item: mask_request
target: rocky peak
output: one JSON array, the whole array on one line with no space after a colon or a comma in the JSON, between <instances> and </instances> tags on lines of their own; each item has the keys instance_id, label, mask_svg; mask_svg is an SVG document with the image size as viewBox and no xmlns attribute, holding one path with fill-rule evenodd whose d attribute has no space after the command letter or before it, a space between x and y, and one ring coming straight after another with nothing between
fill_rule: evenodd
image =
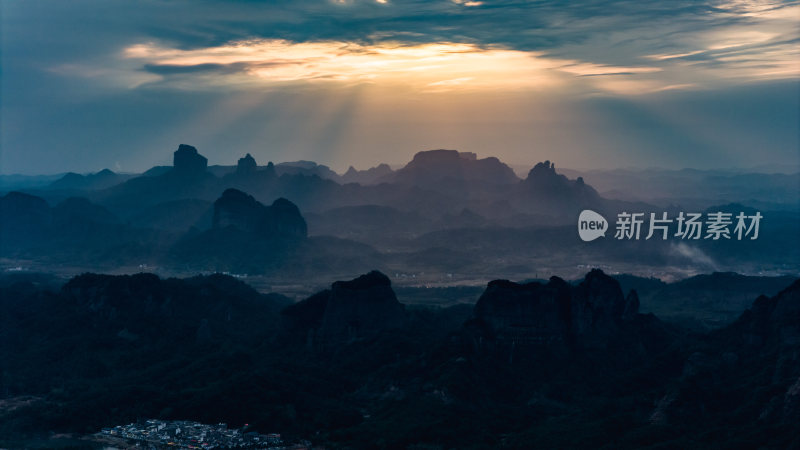
<instances>
[{"instance_id":1,"label":"rocky peak","mask_svg":"<svg viewBox=\"0 0 800 450\"><path fill-rule=\"evenodd\" d=\"M204 173L206 171L208 159L199 154L196 148L190 145L180 144L178 149L174 152L173 165L174 169L177 173L193 175Z\"/></svg>"},{"instance_id":2,"label":"rocky peak","mask_svg":"<svg viewBox=\"0 0 800 450\"><path fill-rule=\"evenodd\" d=\"M307 341L308 345L319 348L323 348L339 344L348 343L375 336L384 331L402 327L405 322L405 310L403 305L398 302L388 277L376 270L348 281L338 281L333 283L330 289L321 292L285 309L283 314L290 319L290 327Z\"/></svg>"},{"instance_id":3,"label":"rocky peak","mask_svg":"<svg viewBox=\"0 0 800 450\"><path fill-rule=\"evenodd\" d=\"M246 174L254 173L257 169L257 164L254 158L248 153L244 157L239 159L237 163L237 168L236 172L241 175Z\"/></svg>"},{"instance_id":4,"label":"rocky peak","mask_svg":"<svg viewBox=\"0 0 800 450\"><path fill-rule=\"evenodd\" d=\"M605 347L620 333L625 321L635 320L638 315L638 296L632 291L625 300L618 282L596 268L588 273L583 281L576 286L572 286L558 277L553 277L545 284L536 282L520 284L504 280L491 281L475 306L474 317L487 325L499 342L516 345L543 345L561 349L574 346L585 348Z\"/></svg>"},{"instance_id":5,"label":"rocky peak","mask_svg":"<svg viewBox=\"0 0 800 450\"><path fill-rule=\"evenodd\" d=\"M276 199L271 206L267 207L248 194L239 190L230 188L224 191L221 197L214 202L214 210L212 227L216 229L231 227L263 237L274 237L279 236L305 238L307 234L307 225L297 206L288 200L283 198Z\"/></svg>"},{"instance_id":6,"label":"rocky peak","mask_svg":"<svg viewBox=\"0 0 800 450\"><path fill-rule=\"evenodd\" d=\"M501 340L510 340L526 344L563 344L569 337L570 289L568 284L559 278L553 277L547 285L536 282L524 284L515 283L507 280L497 280L490 282L476 304L474 311L475 317L486 323Z\"/></svg>"},{"instance_id":7,"label":"rocky peak","mask_svg":"<svg viewBox=\"0 0 800 450\"><path fill-rule=\"evenodd\" d=\"M598 269L594 269L586 275L584 280L577 286L573 290L572 312L573 320L572 326L576 335L586 336L585 343L590 346L601 346L619 332L619 327L626 305L624 296L618 281L607 275Z\"/></svg>"},{"instance_id":8,"label":"rocky peak","mask_svg":"<svg viewBox=\"0 0 800 450\"><path fill-rule=\"evenodd\" d=\"M230 188L224 191L221 197L214 202L214 211L212 225L213 228L224 228L231 225L244 231L255 232L265 206L254 199L254 197L239 190Z\"/></svg>"},{"instance_id":9,"label":"rocky peak","mask_svg":"<svg viewBox=\"0 0 800 450\"><path fill-rule=\"evenodd\" d=\"M548 160L546 161L537 163L529 172L525 180L525 183L536 186L540 188L557 187L564 187L570 185L569 181L566 176L557 173L554 164Z\"/></svg>"},{"instance_id":10,"label":"rocky peak","mask_svg":"<svg viewBox=\"0 0 800 450\"><path fill-rule=\"evenodd\" d=\"M797 279L788 287L772 298L763 295L757 298L750 309L744 312L740 318L726 330L720 332L731 335L741 346L755 350L766 345L776 345L780 347L800 347L800 279Z\"/></svg>"},{"instance_id":11,"label":"rocky peak","mask_svg":"<svg viewBox=\"0 0 800 450\"><path fill-rule=\"evenodd\" d=\"M300 212L299 208L292 202L284 198L277 198L268 209L268 213L263 224L264 229L268 230L272 233L303 238L307 237L307 224Z\"/></svg>"},{"instance_id":12,"label":"rocky peak","mask_svg":"<svg viewBox=\"0 0 800 450\"><path fill-rule=\"evenodd\" d=\"M350 341L372 335L386 329L397 328L403 325L404 317L404 306L398 302L388 277L376 270L349 281L338 281L332 284L331 291L319 335L327 342Z\"/></svg>"},{"instance_id":13,"label":"rocky peak","mask_svg":"<svg viewBox=\"0 0 800 450\"><path fill-rule=\"evenodd\" d=\"M537 163L531 170L529 173L538 174L555 174L555 164L550 162L549 160L545 160L547 161Z\"/></svg>"},{"instance_id":14,"label":"rocky peak","mask_svg":"<svg viewBox=\"0 0 800 450\"><path fill-rule=\"evenodd\" d=\"M275 176L277 175L276 171L275 166L272 161L269 161L264 170L265 174L270 177Z\"/></svg>"},{"instance_id":15,"label":"rocky peak","mask_svg":"<svg viewBox=\"0 0 800 450\"><path fill-rule=\"evenodd\" d=\"M520 206L524 208L534 206L539 210L548 210L552 212L574 214L575 209L589 207L600 207L603 201L595 189L585 183L583 179L571 180L564 175L556 172L555 165L549 161L545 161L536 164L529 172L527 176L520 185L524 200Z\"/></svg>"}]
</instances>

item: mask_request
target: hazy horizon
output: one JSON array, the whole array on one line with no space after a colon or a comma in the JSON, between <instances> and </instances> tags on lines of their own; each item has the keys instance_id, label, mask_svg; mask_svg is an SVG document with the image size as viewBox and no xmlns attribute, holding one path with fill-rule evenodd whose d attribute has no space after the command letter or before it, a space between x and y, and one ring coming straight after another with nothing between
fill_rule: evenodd
<instances>
[{"instance_id":1,"label":"hazy horizon","mask_svg":"<svg viewBox=\"0 0 800 450\"><path fill-rule=\"evenodd\" d=\"M633 4L611 0L565 8L558 4L445 0L433 2L367 1L307 1L260 4L233 1L221 11L209 4L147 1L133 5L86 0L76 2L34 1L2 3L2 45L0 173L88 172L105 168L129 173L168 163L178 143L192 144L214 164L230 164L247 152L259 162L312 160L342 172L350 165L364 169L382 162L401 164L419 150L449 148L491 156L516 165L551 159L560 167L590 168L647 167L712 169L722 167L800 166L800 114L797 3L742 2Z\"/></svg>"},{"instance_id":2,"label":"hazy horizon","mask_svg":"<svg viewBox=\"0 0 800 450\"><path fill-rule=\"evenodd\" d=\"M501 162L509 166L519 178L524 178L529 170L537 163L547 160L552 161L556 166L557 171L572 171L589 173L595 171L601 172L618 170L629 171L661 171L674 172L688 170L693 170L705 172L783 174L791 175L800 173L800 162L796 165L760 164L742 167L727 166L702 168L690 167L635 166L629 165L618 166L582 167L559 165L557 156L549 157L545 156L530 162L509 161L499 158ZM177 143L174 149L164 152L169 157L164 157L149 165L145 162L139 169L123 170L118 170L113 167L100 167L95 169L73 170L67 170L35 173L31 172L9 172L0 171L0 176L20 176L24 177L51 176L60 176L70 172L85 175L93 174L108 169L120 174L138 175L154 167L172 166L172 153L177 147ZM299 158L282 160L264 160L251 153L259 167L265 167L269 161L275 164L310 161L327 167L342 176L351 166L359 171L373 168L380 164L388 164L392 170L397 170L405 166L417 152L421 152L439 149L432 147L411 153L407 161L380 161L372 165L342 162L338 165L322 161ZM229 160L223 161L215 161L209 160L208 166L232 167L236 166L238 159L250 152L244 152L239 155L233 154ZM497 156L491 154L477 153L479 159ZM206 156L202 149L198 148L200 154ZM453 148L449 150L463 150Z\"/></svg>"}]
</instances>

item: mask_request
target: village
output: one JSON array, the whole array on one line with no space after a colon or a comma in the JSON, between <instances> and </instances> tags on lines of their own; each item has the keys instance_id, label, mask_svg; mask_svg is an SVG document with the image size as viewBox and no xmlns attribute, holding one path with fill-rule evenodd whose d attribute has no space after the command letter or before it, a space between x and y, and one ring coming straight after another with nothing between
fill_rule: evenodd
<instances>
[{"instance_id":1,"label":"village","mask_svg":"<svg viewBox=\"0 0 800 450\"><path fill-rule=\"evenodd\" d=\"M168 421L149 419L134 423L103 429L97 436L103 438L117 439L127 441L136 441L137 447L143 445L148 448L228 449L236 448L249 449L268 449L272 450L287 449L297 450L310 447L309 443L304 442L286 446L279 433L264 434L243 431L248 427L241 429L229 429L225 423L210 425L189 421Z\"/></svg>"}]
</instances>

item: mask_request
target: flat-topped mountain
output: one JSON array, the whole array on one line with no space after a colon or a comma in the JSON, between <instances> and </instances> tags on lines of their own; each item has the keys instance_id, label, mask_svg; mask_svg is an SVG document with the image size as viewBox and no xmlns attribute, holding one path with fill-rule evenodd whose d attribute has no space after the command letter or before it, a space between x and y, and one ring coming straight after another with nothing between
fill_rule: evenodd
<instances>
[{"instance_id":1,"label":"flat-topped mountain","mask_svg":"<svg viewBox=\"0 0 800 450\"><path fill-rule=\"evenodd\" d=\"M434 185L445 181L456 182L478 182L494 184L510 184L519 181L512 169L495 157L490 157L478 159L476 153L440 149L418 152L406 166L379 179L380 181L425 186Z\"/></svg>"},{"instance_id":2,"label":"flat-topped mountain","mask_svg":"<svg viewBox=\"0 0 800 450\"><path fill-rule=\"evenodd\" d=\"M178 149L174 152L173 165L173 172L188 176L201 174L206 171L208 164L208 159L199 154L196 148L190 145L180 144Z\"/></svg>"},{"instance_id":3,"label":"flat-topped mountain","mask_svg":"<svg viewBox=\"0 0 800 450\"><path fill-rule=\"evenodd\" d=\"M157 204L163 202L184 199L208 199L217 189L217 177L207 171L208 162L206 158L199 153L195 147L181 143L179 147L173 154L173 166L169 168L159 168L107 189L96 191L90 195L90 198L116 211L128 213L132 210Z\"/></svg>"}]
</instances>

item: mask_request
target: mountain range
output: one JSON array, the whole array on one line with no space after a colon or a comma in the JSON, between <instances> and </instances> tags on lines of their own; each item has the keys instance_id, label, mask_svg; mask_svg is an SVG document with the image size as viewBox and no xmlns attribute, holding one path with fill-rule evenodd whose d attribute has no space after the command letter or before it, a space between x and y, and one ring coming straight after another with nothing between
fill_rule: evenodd
<instances>
[{"instance_id":1,"label":"mountain range","mask_svg":"<svg viewBox=\"0 0 800 450\"><path fill-rule=\"evenodd\" d=\"M476 154L451 150L420 151L405 167L395 170L383 165L366 172L348 171L349 183L325 167L309 161L261 165L248 153L234 166L211 166L195 147L183 144L173 153L173 167L156 167L137 177L105 171L89 176L68 175L45 189L12 190L0 198L0 252L8 265L45 271L56 266L67 275L86 270L115 270L120 267L159 267L165 274L188 275L196 271L229 271L286 280L312 276L314 284L326 278L376 268L392 273L424 274L426 283L458 283L477 278L508 277L527 278L544 269L575 277L585 265L601 265L614 272L640 274L664 273L684 276L713 271L783 274L797 274L798 254L781 250L800 245L800 213L792 209L764 210L759 241L614 240L610 229L605 238L588 244L578 239L575 227L580 210L592 209L610 220L622 211L676 215L685 210L677 204L660 208L649 203L623 201L604 197L580 176L572 180L559 172L551 161L538 162L522 180L498 158L478 158ZM713 205L699 212L725 211L754 213L756 209L743 203Z\"/></svg>"},{"instance_id":2,"label":"mountain range","mask_svg":"<svg viewBox=\"0 0 800 450\"><path fill-rule=\"evenodd\" d=\"M0 440L6 446L22 445L42 433L94 433L102 427L135 421L137 417L177 418L250 427L261 432L275 431L336 448L426 448L431 447L490 448L692 448L758 446L769 448L792 448L800 443L796 422L800 417L800 366L796 357L800 342L800 280L794 280L774 297L759 296L735 322L710 333L691 333L663 322L653 315L640 313L637 291L624 292L619 282L596 269L574 284L559 278L532 282L490 281L472 307L426 308L400 303L387 276L375 270L349 281L341 281L297 303L278 294L261 294L240 281L223 274L166 280L150 274L116 276L83 274L61 285L30 277L0 278L0 357L4 361Z\"/></svg>"}]
</instances>

